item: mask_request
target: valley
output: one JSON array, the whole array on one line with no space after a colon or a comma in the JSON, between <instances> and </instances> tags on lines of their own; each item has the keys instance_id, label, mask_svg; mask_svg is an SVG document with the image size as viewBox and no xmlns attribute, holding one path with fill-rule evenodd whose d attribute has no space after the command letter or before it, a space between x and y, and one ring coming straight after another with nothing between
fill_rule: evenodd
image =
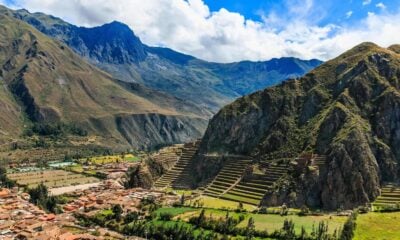
<instances>
[{"instance_id":1,"label":"valley","mask_svg":"<svg viewBox=\"0 0 400 240\"><path fill-rule=\"evenodd\" d=\"M173 240L338 240L399 239L400 187L400 45L381 46L371 42L363 42L324 62L314 59L307 60L291 57L272 58L267 61L241 61L230 63L209 62L165 47L147 45L124 23L117 21L79 26L45 13L34 13L24 9L17 10L0 5L0 239L88 240L148 239ZM291 45L291 49L277 55L297 55L298 47ZM247 21L245 26L265 31L260 25Z\"/></svg>"}]
</instances>

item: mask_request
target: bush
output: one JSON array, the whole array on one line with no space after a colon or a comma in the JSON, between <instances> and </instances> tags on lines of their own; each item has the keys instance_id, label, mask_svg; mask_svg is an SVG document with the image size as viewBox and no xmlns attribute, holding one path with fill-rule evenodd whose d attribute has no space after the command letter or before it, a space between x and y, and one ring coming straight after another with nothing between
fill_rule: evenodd
<instances>
[{"instance_id":1,"label":"bush","mask_svg":"<svg viewBox=\"0 0 400 240\"><path fill-rule=\"evenodd\" d=\"M164 212L159 214L159 219L163 221L170 221L173 217L174 216L170 213Z\"/></svg>"},{"instance_id":2,"label":"bush","mask_svg":"<svg viewBox=\"0 0 400 240\"><path fill-rule=\"evenodd\" d=\"M349 240L353 239L354 235L354 231L356 227L356 223L357 213L353 213L347 220L343 227L343 229L340 236L340 240Z\"/></svg>"}]
</instances>

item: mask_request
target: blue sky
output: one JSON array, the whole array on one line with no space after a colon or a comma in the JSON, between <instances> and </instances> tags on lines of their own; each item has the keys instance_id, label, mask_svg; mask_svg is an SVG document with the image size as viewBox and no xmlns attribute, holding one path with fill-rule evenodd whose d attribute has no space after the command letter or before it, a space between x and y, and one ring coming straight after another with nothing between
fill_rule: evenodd
<instances>
[{"instance_id":1,"label":"blue sky","mask_svg":"<svg viewBox=\"0 0 400 240\"><path fill-rule=\"evenodd\" d=\"M367 17L369 13L379 13L383 11L393 13L399 10L400 6L400 0L369 0L346 0L342 1L326 0L319 0L308 13L309 21L314 22L320 26L328 24L351 24L359 21ZM224 8L230 11L240 13L249 19L261 21L264 16L274 12L287 18L291 17L287 10L294 1L280 0L205 0L204 2L208 5L211 11L217 11Z\"/></svg>"},{"instance_id":2,"label":"blue sky","mask_svg":"<svg viewBox=\"0 0 400 240\"><path fill-rule=\"evenodd\" d=\"M65 1L53 0L0 0L1 3L13 8L25 8L33 12L42 12L60 17L69 22L81 26L94 26L117 20L128 24L141 39L147 45L168 47L206 60L220 62L228 62L246 60L256 61L282 57L296 57L304 59L318 58L324 60L330 59L358 44L367 41L372 41L384 47L400 42L400 0L344 0L340 1L328 0L145 0L71 0Z\"/></svg>"}]
</instances>

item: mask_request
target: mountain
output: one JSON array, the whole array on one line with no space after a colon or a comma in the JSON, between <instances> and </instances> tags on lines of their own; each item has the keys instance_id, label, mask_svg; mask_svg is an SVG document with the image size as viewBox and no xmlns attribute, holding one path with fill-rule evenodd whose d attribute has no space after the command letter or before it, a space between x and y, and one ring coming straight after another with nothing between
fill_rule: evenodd
<instances>
[{"instance_id":1,"label":"mountain","mask_svg":"<svg viewBox=\"0 0 400 240\"><path fill-rule=\"evenodd\" d=\"M93 64L123 81L140 83L150 88L165 92L181 99L191 102L208 111L217 112L221 107L242 96L278 83L290 77L299 77L322 63L316 60L305 61L293 58L274 59L266 62L243 62L224 64L206 62L187 55L176 52L170 49L145 46L128 26L118 22L114 22L93 28L77 27L57 18L40 13L30 13L25 10L12 11L4 7L0 7L0 12L4 12L28 23L47 35L59 40L65 43L79 54L87 59Z\"/></svg>"},{"instance_id":2,"label":"mountain","mask_svg":"<svg viewBox=\"0 0 400 240\"><path fill-rule=\"evenodd\" d=\"M98 142L106 146L132 146L136 148L150 148L162 145L189 141L201 136L205 128L210 113L206 112L192 104L164 93L153 90L139 84L121 82L94 66L88 63L66 45L43 34L30 25L15 18L10 14L0 12L0 81L1 85L0 94L0 138L6 139L15 138L30 126L36 126L36 131L47 132L51 131L56 132L61 129L75 134L82 135L86 132L91 136L99 137Z\"/></svg>"},{"instance_id":3,"label":"mountain","mask_svg":"<svg viewBox=\"0 0 400 240\"><path fill-rule=\"evenodd\" d=\"M289 198L294 198L298 206L306 205L328 209L351 208L371 202L380 194L380 185L385 182L395 182L399 180L400 142L400 45L392 46L386 49L371 43L363 43L334 59L323 64L300 79L289 80L280 84L241 98L221 110L210 122L203 140L195 173L199 179L206 177L204 169L214 169L216 164L211 161L205 162L201 156L220 155L245 155L252 156L256 159L269 161L286 157L294 158L304 153L313 152L327 157L326 171L316 171L312 167L297 175L289 175L281 188L277 189L277 198L282 200L280 204L287 202Z\"/></svg>"}]
</instances>

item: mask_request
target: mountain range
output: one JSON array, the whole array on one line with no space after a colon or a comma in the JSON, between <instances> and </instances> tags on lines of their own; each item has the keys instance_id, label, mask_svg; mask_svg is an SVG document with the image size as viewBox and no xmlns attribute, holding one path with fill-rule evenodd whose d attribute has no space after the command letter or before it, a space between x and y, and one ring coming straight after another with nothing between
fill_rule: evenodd
<instances>
[{"instance_id":1,"label":"mountain range","mask_svg":"<svg viewBox=\"0 0 400 240\"><path fill-rule=\"evenodd\" d=\"M97 27L92 28L78 27L55 17L40 13L30 13L25 10L10 11L6 9L9 14L30 24L45 34L63 42L91 63L111 74L116 78L123 81L140 83L146 86L194 103L214 113L236 98L278 83L290 77L297 77L303 75L320 64L319 60L312 60L306 61L294 58L273 59L265 62L253 62L247 61L227 64L211 63L166 48L152 47L143 44L140 40L128 26L116 21Z\"/></svg>"},{"instance_id":2,"label":"mountain range","mask_svg":"<svg viewBox=\"0 0 400 240\"><path fill-rule=\"evenodd\" d=\"M132 146L136 148L150 148L167 144L185 142L201 137L207 125L208 119L223 106L240 96L278 83L289 77L301 76L321 63L317 60L305 61L293 58L274 59L266 62L243 62L224 64L207 62L166 48L151 47L143 44L128 26L119 22L114 22L93 28L77 27L58 18L40 13L30 13L25 10L13 10L0 6L0 14L2 23L0 44L1 82L3 87L1 91L1 124L0 131L3 141L13 139L32 125L38 124L59 123L81 129L90 135L99 136L103 144L114 146Z\"/></svg>"},{"instance_id":3,"label":"mountain range","mask_svg":"<svg viewBox=\"0 0 400 240\"><path fill-rule=\"evenodd\" d=\"M400 143L400 45L395 45L385 49L372 43L363 43L336 58L325 63L299 79L289 80L277 85L241 98L225 107L211 120L202 142L201 155L246 155L262 160L285 158L294 158L305 153L314 153L326 156L326 171L316 171L310 167L300 174L292 174L282 181L283 185L276 189L277 198L282 200L281 204L294 197L298 207L304 205L329 209L348 209L372 202L380 193L381 183L398 181L400 170L400 151L398 147ZM216 169L212 162L205 164L201 159L193 173L200 179L211 173L205 169Z\"/></svg>"}]
</instances>

